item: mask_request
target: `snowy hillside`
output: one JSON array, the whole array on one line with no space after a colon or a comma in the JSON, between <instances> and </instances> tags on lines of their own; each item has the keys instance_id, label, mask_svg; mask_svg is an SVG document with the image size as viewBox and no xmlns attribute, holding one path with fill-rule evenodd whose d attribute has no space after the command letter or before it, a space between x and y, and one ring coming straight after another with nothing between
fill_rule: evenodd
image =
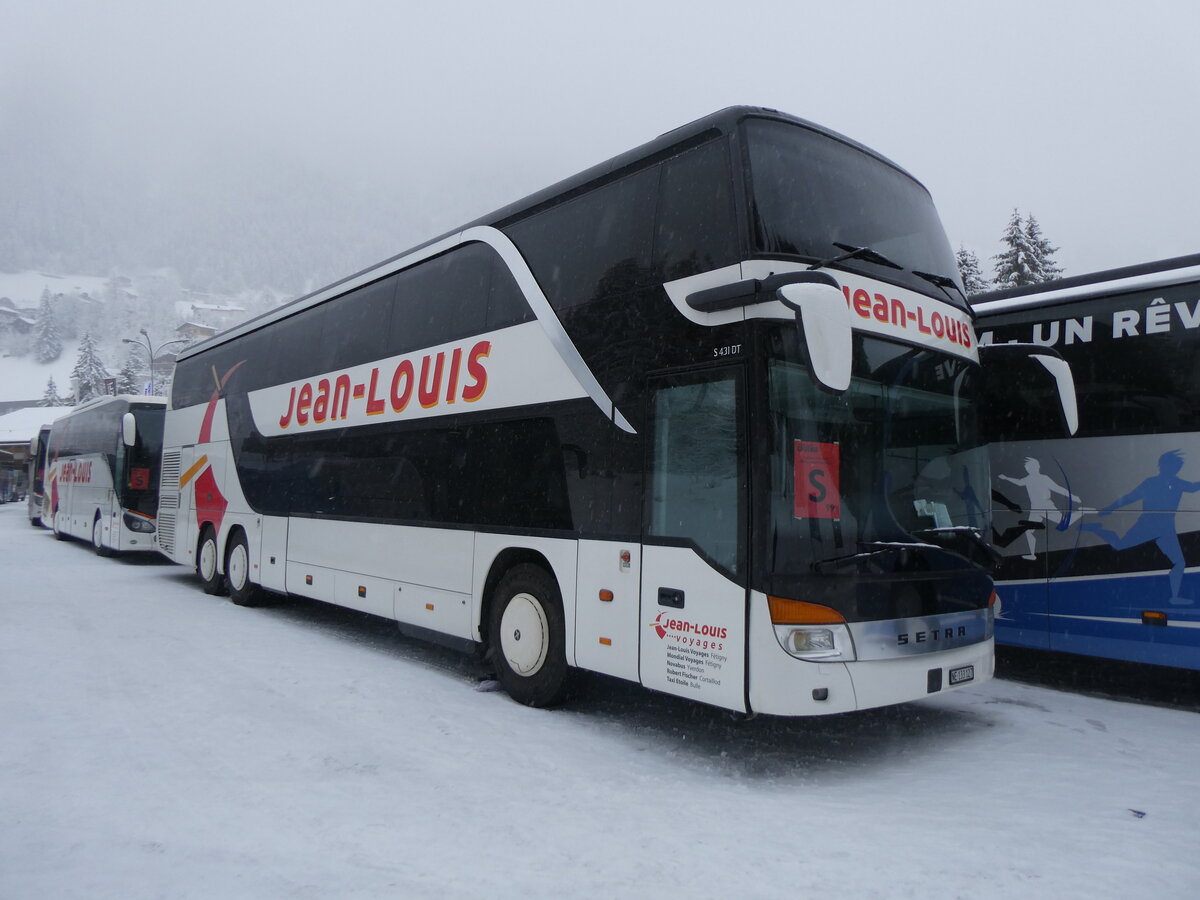
<instances>
[{"instance_id":1,"label":"snowy hillside","mask_svg":"<svg viewBox=\"0 0 1200 900\"><path fill-rule=\"evenodd\" d=\"M60 395L67 393L71 382L70 374L74 365L78 341L64 343L62 354L55 362L47 364L38 363L29 355L19 357L0 355L0 403L12 401L39 400L44 394L49 378L53 378Z\"/></svg>"},{"instance_id":2,"label":"snowy hillside","mask_svg":"<svg viewBox=\"0 0 1200 900\"><path fill-rule=\"evenodd\" d=\"M60 274L38 270L0 273L0 371L0 410L15 402L39 401L45 394L48 380L53 377L58 394L64 397L71 392L71 374L76 365L81 339L90 334L108 377L117 377L123 368L132 372L136 383L144 386L148 359L147 336L161 362L163 350L180 350L181 326L189 323L188 339L220 331L289 299L278 292L262 290L225 294L191 290L169 269L154 269L130 275ZM42 317L50 318L59 356L48 363L38 359L47 328Z\"/></svg>"}]
</instances>

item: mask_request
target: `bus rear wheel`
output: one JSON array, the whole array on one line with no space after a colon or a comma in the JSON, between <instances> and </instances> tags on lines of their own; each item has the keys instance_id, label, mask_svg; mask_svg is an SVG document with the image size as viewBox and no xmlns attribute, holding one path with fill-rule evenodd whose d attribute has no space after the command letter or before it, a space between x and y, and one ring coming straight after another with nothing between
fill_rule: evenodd
<instances>
[{"instance_id":1,"label":"bus rear wheel","mask_svg":"<svg viewBox=\"0 0 1200 900\"><path fill-rule=\"evenodd\" d=\"M205 592L212 595L222 595L226 592L225 578L218 570L218 551L215 533L210 526L205 526L198 544L196 570Z\"/></svg>"},{"instance_id":2,"label":"bus rear wheel","mask_svg":"<svg viewBox=\"0 0 1200 900\"><path fill-rule=\"evenodd\" d=\"M239 530L232 537L227 551L225 569L230 596L233 603L240 606L249 607L261 605L263 598L261 588L250 580L250 563L247 540L244 533Z\"/></svg>"},{"instance_id":3,"label":"bus rear wheel","mask_svg":"<svg viewBox=\"0 0 1200 900\"><path fill-rule=\"evenodd\" d=\"M111 549L103 545L103 521L101 516L97 514L93 522L92 537L92 545L97 555L103 557L110 556L112 553Z\"/></svg>"},{"instance_id":4,"label":"bus rear wheel","mask_svg":"<svg viewBox=\"0 0 1200 900\"><path fill-rule=\"evenodd\" d=\"M504 575L495 591L489 617L489 648L497 679L515 701L533 707L550 707L562 701L568 689L568 668L565 657L565 630L561 598L554 578L538 565L524 564L515 567Z\"/></svg>"}]
</instances>

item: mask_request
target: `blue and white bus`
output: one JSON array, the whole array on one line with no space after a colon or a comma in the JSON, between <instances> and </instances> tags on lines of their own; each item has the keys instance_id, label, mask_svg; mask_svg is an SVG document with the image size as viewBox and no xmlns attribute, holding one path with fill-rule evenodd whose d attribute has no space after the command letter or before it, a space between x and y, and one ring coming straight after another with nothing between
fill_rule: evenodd
<instances>
[{"instance_id":1,"label":"blue and white bus","mask_svg":"<svg viewBox=\"0 0 1200 900\"><path fill-rule=\"evenodd\" d=\"M1062 441L1042 413L1045 397L1034 385L1013 385L1014 395L1028 411L999 425L999 439L991 448L994 541L1003 558L996 577L1003 610L995 625L998 643L1200 670L1200 258L1198 254L973 297L981 344L1029 343L1054 348L1071 364L1078 390L1079 426L1077 437Z\"/></svg>"}]
</instances>

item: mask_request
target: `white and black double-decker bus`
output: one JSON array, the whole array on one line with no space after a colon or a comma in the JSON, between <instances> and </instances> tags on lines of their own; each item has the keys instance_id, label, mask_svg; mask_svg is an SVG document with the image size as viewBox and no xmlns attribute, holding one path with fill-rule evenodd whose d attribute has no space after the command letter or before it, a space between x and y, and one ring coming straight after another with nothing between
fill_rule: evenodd
<instances>
[{"instance_id":1,"label":"white and black double-decker bus","mask_svg":"<svg viewBox=\"0 0 1200 900\"><path fill-rule=\"evenodd\" d=\"M928 192L906 172L867 148L800 119L758 108L731 108L692 123L462 228L180 353L166 425L158 544L171 560L195 566L207 589L252 604L266 588L395 618L410 632L490 650L503 686L531 706L556 702L572 668L597 671L736 711L796 715L831 713L905 701L987 678L993 669L991 581L986 571L987 456L978 436L978 351L953 256Z\"/></svg>"},{"instance_id":2,"label":"white and black double-decker bus","mask_svg":"<svg viewBox=\"0 0 1200 900\"><path fill-rule=\"evenodd\" d=\"M72 537L90 541L99 555L131 551L153 551L166 401L162 398L129 395L101 397L85 402L51 424L49 438L41 519L61 539Z\"/></svg>"},{"instance_id":3,"label":"white and black double-decker bus","mask_svg":"<svg viewBox=\"0 0 1200 900\"><path fill-rule=\"evenodd\" d=\"M1070 364L1078 387L1079 429L1076 437L1064 442L1040 410L1044 398L1033 385L1016 386L1021 413L1000 424L992 448L995 543L1003 558L997 573L1004 610L996 625L997 641L1020 646L1200 670L1200 499L1200 254L973 297L982 343L1000 345L1013 341L1054 347Z\"/></svg>"}]
</instances>

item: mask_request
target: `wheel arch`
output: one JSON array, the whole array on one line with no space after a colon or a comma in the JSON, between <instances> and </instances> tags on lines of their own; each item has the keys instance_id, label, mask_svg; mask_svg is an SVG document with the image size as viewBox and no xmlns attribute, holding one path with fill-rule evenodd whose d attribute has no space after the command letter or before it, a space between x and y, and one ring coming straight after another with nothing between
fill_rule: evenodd
<instances>
[{"instance_id":1,"label":"wheel arch","mask_svg":"<svg viewBox=\"0 0 1200 900\"><path fill-rule=\"evenodd\" d=\"M537 550L525 547L509 547L502 550L493 558L483 585L479 622L479 630L482 643L486 646L488 639L489 622L496 589L504 575L509 571L522 564L531 564L543 568L559 589L560 601L562 596L562 585L554 567L543 553Z\"/></svg>"},{"instance_id":2,"label":"wheel arch","mask_svg":"<svg viewBox=\"0 0 1200 900\"><path fill-rule=\"evenodd\" d=\"M220 531L211 520L206 519L199 522L196 537L194 551L196 563L199 559L200 549L207 531L211 530L213 534L217 552L216 556L217 560L218 571L223 573L225 546L228 540L222 541L222 536Z\"/></svg>"}]
</instances>

